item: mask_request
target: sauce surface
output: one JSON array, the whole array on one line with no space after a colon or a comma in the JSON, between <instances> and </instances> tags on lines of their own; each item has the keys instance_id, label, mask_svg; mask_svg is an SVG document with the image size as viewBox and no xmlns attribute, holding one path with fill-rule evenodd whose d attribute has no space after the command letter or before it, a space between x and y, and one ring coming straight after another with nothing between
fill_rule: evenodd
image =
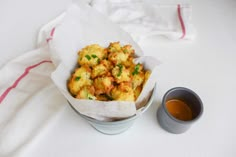
<instances>
[{"instance_id":1,"label":"sauce surface","mask_svg":"<svg viewBox=\"0 0 236 157\"><path fill-rule=\"evenodd\" d=\"M180 100L176 99L174 99L167 101L166 104L167 109L170 114L177 119L184 121L187 121L192 120L192 112L190 107L184 102Z\"/></svg>"}]
</instances>

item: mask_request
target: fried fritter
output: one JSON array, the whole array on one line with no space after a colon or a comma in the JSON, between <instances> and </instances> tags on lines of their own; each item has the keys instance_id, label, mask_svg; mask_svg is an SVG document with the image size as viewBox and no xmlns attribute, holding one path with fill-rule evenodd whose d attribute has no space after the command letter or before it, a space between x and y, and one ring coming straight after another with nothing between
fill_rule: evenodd
<instances>
[{"instance_id":1,"label":"fried fritter","mask_svg":"<svg viewBox=\"0 0 236 157\"><path fill-rule=\"evenodd\" d=\"M92 85L92 81L93 82L90 78L91 73L91 69L90 68L86 66L82 66L82 67L76 69L74 73L72 75L68 83L68 87L70 92L71 92L71 94L75 96L76 95L77 95L80 89L84 86L88 85Z\"/></svg>"},{"instance_id":2,"label":"fried fritter","mask_svg":"<svg viewBox=\"0 0 236 157\"><path fill-rule=\"evenodd\" d=\"M129 57L129 53L124 53L122 50L122 48L119 42L113 42L115 43L111 43L108 48L108 53L109 51L108 58L109 60L115 64L115 65L120 64L126 61L127 61L128 57Z\"/></svg>"},{"instance_id":3,"label":"fried fritter","mask_svg":"<svg viewBox=\"0 0 236 157\"><path fill-rule=\"evenodd\" d=\"M139 74L133 75L132 80L132 87L135 91L136 87L137 87L141 85L142 85L142 84L144 81L144 76L145 76L143 72L139 72Z\"/></svg>"},{"instance_id":4,"label":"fried fritter","mask_svg":"<svg viewBox=\"0 0 236 157\"><path fill-rule=\"evenodd\" d=\"M143 64L137 63L139 64L134 64L129 68L132 75L134 75L138 74L140 74L138 73L143 71Z\"/></svg>"},{"instance_id":5,"label":"fried fritter","mask_svg":"<svg viewBox=\"0 0 236 157\"><path fill-rule=\"evenodd\" d=\"M97 44L92 44L94 45L90 45L84 48L80 51L78 53L79 57L78 61L79 65L87 65L91 67L92 67L99 64L101 60L107 57L107 51L106 49L102 47Z\"/></svg>"},{"instance_id":6,"label":"fried fritter","mask_svg":"<svg viewBox=\"0 0 236 157\"><path fill-rule=\"evenodd\" d=\"M94 86L96 90L95 93L96 95L105 94L109 94L111 90L114 86L113 85L114 80L113 77L107 76L103 76L101 77L97 77L94 81Z\"/></svg>"},{"instance_id":7,"label":"fried fritter","mask_svg":"<svg viewBox=\"0 0 236 157\"><path fill-rule=\"evenodd\" d=\"M134 55L134 48L133 50L131 45L126 45L122 47L122 50L124 53L129 55L129 57L133 57Z\"/></svg>"},{"instance_id":8,"label":"fried fritter","mask_svg":"<svg viewBox=\"0 0 236 157\"><path fill-rule=\"evenodd\" d=\"M126 82L130 82L131 81L130 72L129 70L125 68L126 67L121 64L119 64L115 66L112 70L112 75L115 79L116 83Z\"/></svg>"},{"instance_id":9,"label":"fried fritter","mask_svg":"<svg viewBox=\"0 0 236 157\"><path fill-rule=\"evenodd\" d=\"M127 60L128 61L123 62L123 65L127 68L134 68L135 66L135 64L133 60L134 60L133 57L129 57Z\"/></svg>"},{"instance_id":10,"label":"fried fritter","mask_svg":"<svg viewBox=\"0 0 236 157\"><path fill-rule=\"evenodd\" d=\"M90 85L91 86L83 86L79 91L76 97L76 98L81 99L85 99L96 100L96 99L95 95L94 97L95 89L94 87Z\"/></svg>"},{"instance_id":11,"label":"fried fritter","mask_svg":"<svg viewBox=\"0 0 236 157\"><path fill-rule=\"evenodd\" d=\"M122 48L119 42L112 42L114 43L110 43L110 45L108 47L108 51L109 53L113 53L117 52L122 51Z\"/></svg>"},{"instance_id":12,"label":"fried fritter","mask_svg":"<svg viewBox=\"0 0 236 157\"><path fill-rule=\"evenodd\" d=\"M115 65L118 64L124 63L128 58L128 54L126 54L121 51L119 52L120 51L116 52L110 53L109 52L108 59L114 63Z\"/></svg>"},{"instance_id":13,"label":"fried fritter","mask_svg":"<svg viewBox=\"0 0 236 157\"><path fill-rule=\"evenodd\" d=\"M100 62L101 63L93 67L92 73L91 76L92 78L96 78L96 77L104 75L108 73L109 71L113 66L110 61L106 60L103 60Z\"/></svg>"},{"instance_id":14,"label":"fried fritter","mask_svg":"<svg viewBox=\"0 0 236 157\"><path fill-rule=\"evenodd\" d=\"M114 100L125 101L135 101L134 90L133 92L132 85L129 83L121 83L121 84L112 89L111 94L111 95Z\"/></svg>"}]
</instances>

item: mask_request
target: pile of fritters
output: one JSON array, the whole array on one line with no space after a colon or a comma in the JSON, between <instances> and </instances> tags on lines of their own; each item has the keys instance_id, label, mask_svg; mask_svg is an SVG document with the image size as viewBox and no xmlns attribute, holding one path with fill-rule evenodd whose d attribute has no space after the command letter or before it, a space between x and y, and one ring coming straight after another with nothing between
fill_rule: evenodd
<instances>
[{"instance_id":1,"label":"pile of fritters","mask_svg":"<svg viewBox=\"0 0 236 157\"><path fill-rule=\"evenodd\" d=\"M131 45L127 45L121 46L119 42L110 43L110 45L106 48L101 47L97 44L87 46L78 52L78 66L73 73L69 79L68 84L68 88L70 92L75 98L82 99L87 99L105 101L117 100L118 101L135 101L138 97L141 92L144 85L150 75L151 71L145 71L143 65L139 63L137 64L134 63L134 51Z\"/></svg>"}]
</instances>

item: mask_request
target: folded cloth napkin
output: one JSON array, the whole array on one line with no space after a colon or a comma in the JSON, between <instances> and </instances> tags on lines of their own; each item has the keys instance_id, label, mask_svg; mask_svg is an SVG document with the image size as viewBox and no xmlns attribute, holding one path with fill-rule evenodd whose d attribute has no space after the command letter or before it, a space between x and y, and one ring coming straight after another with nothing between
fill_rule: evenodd
<instances>
[{"instance_id":1,"label":"folded cloth napkin","mask_svg":"<svg viewBox=\"0 0 236 157\"><path fill-rule=\"evenodd\" d=\"M22 152L21 149L32 144L31 141L36 138L39 132L43 132L54 120L67 103L65 99L57 89L57 88L52 82L50 78L51 73L55 70L55 67L50 60L49 54L46 48L40 48L29 52L11 61L0 70L0 157L7 157L20 156Z\"/></svg>"},{"instance_id":2,"label":"folded cloth napkin","mask_svg":"<svg viewBox=\"0 0 236 157\"><path fill-rule=\"evenodd\" d=\"M162 5L157 3L153 1L135 0L92 0L90 3L91 6L110 18L114 22L118 24L126 31L131 34L135 41L139 41L147 37L154 36L163 36L169 39L173 40L182 39L186 39L193 40L195 36L195 30L191 21L192 9L190 5L182 5L178 4L174 5Z\"/></svg>"}]
</instances>

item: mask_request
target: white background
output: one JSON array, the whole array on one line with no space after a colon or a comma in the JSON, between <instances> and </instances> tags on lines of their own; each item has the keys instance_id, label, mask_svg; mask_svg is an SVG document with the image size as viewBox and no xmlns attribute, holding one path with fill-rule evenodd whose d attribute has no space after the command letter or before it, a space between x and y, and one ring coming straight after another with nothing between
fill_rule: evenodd
<instances>
[{"instance_id":1,"label":"white background","mask_svg":"<svg viewBox=\"0 0 236 157\"><path fill-rule=\"evenodd\" d=\"M236 105L235 101L236 93L236 0L199 0L195 1L162 1L162 3L170 3L187 2L193 6L193 23L197 30L197 38L193 41L169 41L162 39L148 39L140 44L146 55L154 56L163 62L159 69L159 76L157 80L158 87L156 100L144 115L139 119L135 123L129 130L119 135L110 136L101 134L95 130L81 118L69 107L61 113L56 122L51 125L50 128L40 134L40 138L36 138L33 145L27 150L25 156L36 157L94 156L113 156L117 157L126 156L147 156L151 157L162 156L199 157L204 156L221 156L230 157L236 156ZM37 38L37 34L41 26L53 19L63 11L71 2L71 0L42 0L38 1L24 0L19 1L15 0L0 0L0 68L10 60L26 52L35 48ZM202 118L186 133L179 135L170 134L163 130L159 125L156 119L156 111L159 105L163 94L169 89L178 86L182 86L190 88L200 95L204 104L204 112Z\"/></svg>"}]
</instances>

